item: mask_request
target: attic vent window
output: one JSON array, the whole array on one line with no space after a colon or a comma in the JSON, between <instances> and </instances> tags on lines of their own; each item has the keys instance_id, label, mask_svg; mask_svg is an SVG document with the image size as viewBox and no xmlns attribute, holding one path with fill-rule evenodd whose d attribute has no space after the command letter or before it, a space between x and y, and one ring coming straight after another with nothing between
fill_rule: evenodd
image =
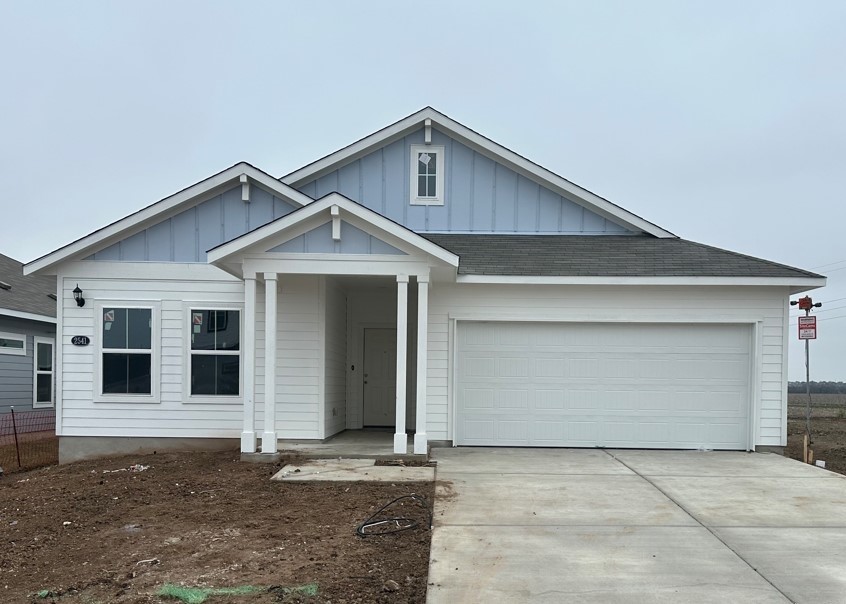
<instances>
[{"instance_id":1,"label":"attic vent window","mask_svg":"<svg viewBox=\"0 0 846 604\"><path fill-rule=\"evenodd\" d=\"M411 145L411 155L410 192L412 205L444 205L444 147L429 145Z\"/></svg>"},{"instance_id":2,"label":"attic vent window","mask_svg":"<svg viewBox=\"0 0 846 604\"><path fill-rule=\"evenodd\" d=\"M11 284L1 281L0 282L0 289L6 290L10 290L12 286L11 285Z\"/></svg>"}]
</instances>

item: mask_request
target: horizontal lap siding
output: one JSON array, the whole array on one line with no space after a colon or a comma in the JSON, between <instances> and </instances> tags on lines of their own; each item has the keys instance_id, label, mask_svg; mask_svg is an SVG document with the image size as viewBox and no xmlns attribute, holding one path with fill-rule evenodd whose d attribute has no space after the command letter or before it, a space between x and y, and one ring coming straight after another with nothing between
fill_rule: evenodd
<instances>
[{"instance_id":1,"label":"horizontal lap siding","mask_svg":"<svg viewBox=\"0 0 846 604\"><path fill-rule=\"evenodd\" d=\"M319 423L320 375L323 348L320 339L319 277L308 275L280 275L277 297L278 315L277 321L276 426L279 438L321 438L321 427ZM262 361L264 357L262 347L261 351Z\"/></svg>"},{"instance_id":2,"label":"horizontal lap siding","mask_svg":"<svg viewBox=\"0 0 846 604\"><path fill-rule=\"evenodd\" d=\"M186 305L205 307L243 305L243 283L212 267L194 267L181 279L132 278L133 268L123 266L124 278L107 278L67 276L63 280L62 311L63 315L61 403L62 425L61 434L67 436L217 437L236 438L240 435L243 418L242 403L186 403L185 385L188 378L185 365L187 341ZM99 321L94 315L97 301L120 306L122 300L129 302L150 301L160 304L159 333L152 334L159 344L160 402L94 402L94 370ZM86 305L80 308L74 303L71 292L77 283L84 292ZM84 335L91 338L91 344L85 347L73 346L70 342L71 335Z\"/></svg>"},{"instance_id":3,"label":"horizontal lap siding","mask_svg":"<svg viewBox=\"0 0 846 604\"><path fill-rule=\"evenodd\" d=\"M325 351L324 438L342 431L346 426L346 349L347 345L346 334L346 295L335 279L327 278L325 292Z\"/></svg>"},{"instance_id":4,"label":"horizontal lap siding","mask_svg":"<svg viewBox=\"0 0 846 604\"><path fill-rule=\"evenodd\" d=\"M55 338L55 327L50 324L6 317L0 317L0 332L4 332L24 336L26 340L25 347L25 355L0 354L0 414L7 413L12 406L19 412L31 410L33 402L34 350L34 337Z\"/></svg>"},{"instance_id":5,"label":"horizontal lap siding","mask_svg":"<svg viewBox=\"0 0 846 604\"><path fill-rule=\"evenodd\" d=\"M449 351L449 320L451 315L460 319L495 320L625 321L726 322L762 322L759 395L760 407L756 445L782 446L786 407L786 373L783 330L788 291L780 288L615 287L502 285L437 284L430 297L428 364L428 433L432 440L452 439L449 393L451 374Z\"/></svg>"}]
</instances>

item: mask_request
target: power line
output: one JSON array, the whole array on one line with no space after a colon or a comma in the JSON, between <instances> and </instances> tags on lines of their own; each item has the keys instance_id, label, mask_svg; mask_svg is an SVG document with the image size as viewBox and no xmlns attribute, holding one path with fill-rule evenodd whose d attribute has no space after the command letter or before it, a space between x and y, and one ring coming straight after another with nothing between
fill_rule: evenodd
<instances>
[{"instance_id":1,"label":"power line","mask_svg":"<svg viewBox=\"0 0 846 604\"><path fill-rule=\"evenodd\" d=\"M829 308L823 307L822 310L815 310L814 313L815 314L837 310L846 308L846 305L840 305L842 306L837 306ZM791 310L801 310L796 308L795 308L791 308Z\"/></svg>"},{"instance_id":2,"label":"power line","mask_svg":"<svg viewBox=\"0 0 846 604\"><path fill-rule=\"evenodd\" d=\"M846 258L842 260L826 264L813 267L812 268L811 266L812 270L822 268L839 264L846 262Z\"/></svg>"}]
</instances>

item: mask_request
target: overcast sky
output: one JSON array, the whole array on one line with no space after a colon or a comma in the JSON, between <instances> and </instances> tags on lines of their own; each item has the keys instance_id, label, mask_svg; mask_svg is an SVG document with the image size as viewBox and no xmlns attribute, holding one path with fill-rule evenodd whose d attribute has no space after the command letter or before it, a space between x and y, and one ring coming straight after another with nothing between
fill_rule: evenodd
<instances>
[{"instance_id":1,"label":"overcast sky","mask_svg":"<svg viewBox=\"0 0 846 604\"><path fill-rule=\"evenodd\" d=\"M825 273L830 285L810 294L825 304L819 316L820 339L812 343L812 379L846 379L846 2L703 1L463 2L366 2L49 2L0 0L0 208L3 226L0 252L27 262L244 159L278 177L428 105L584 187L685 238ZM790 379L804 379L803 350L791 326Z\"/></svg>"}]
</instances>

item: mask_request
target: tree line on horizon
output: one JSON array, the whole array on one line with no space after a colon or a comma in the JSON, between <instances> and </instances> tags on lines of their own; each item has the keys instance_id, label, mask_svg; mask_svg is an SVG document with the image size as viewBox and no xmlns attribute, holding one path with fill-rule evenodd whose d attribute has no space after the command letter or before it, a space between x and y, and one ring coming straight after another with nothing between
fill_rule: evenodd
<instances>
[{"instance_id":1,"label":"tree line on horizon","mask_svg":"<svg viewBox=\"0 0 846 604\"><path fill-rule=\"evenodd\" d=\"M846 394L846 382L838 381L810 381L810 392L816 394ZM806 382L802 381L790 381L788 384L788 393L806 393Z\"/></svg>"}]
</instances>

